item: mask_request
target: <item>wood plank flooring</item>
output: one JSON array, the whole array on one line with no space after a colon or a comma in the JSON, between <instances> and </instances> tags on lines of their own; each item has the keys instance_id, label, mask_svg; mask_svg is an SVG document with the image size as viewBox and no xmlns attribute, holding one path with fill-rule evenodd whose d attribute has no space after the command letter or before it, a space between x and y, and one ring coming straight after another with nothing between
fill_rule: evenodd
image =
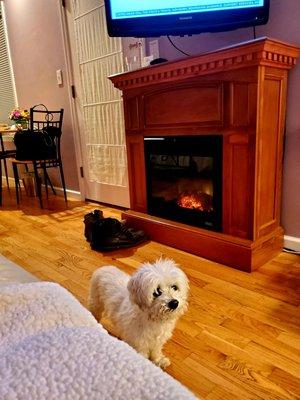
<instances>
[{"instance_id":1,"label":"wood plank flooring","mask_svg":"<svg viewBox=\"0 0 300 400\"><path fill-rule=\"evenodd\" d=\"M172 340L167 343L165 350L172 362L167 372L188 387L199 397L209 400L259 399L300 399L300 365L299 256L283 253L250 275L153 242L134 248L102 254L91 250L83 235L83 215L95 208L103 208L105 216L119 217L120 212L112 208L70 200L68 210L61 199L52 196L46 210L40 210L36 200L23 197L21 206L17 209L13 194L9 195L5 191L4 204L0 210L0 253L43 280L55 281L67 288L85 305L89 280L93 271L100 266L112 263L130 274L144 261L152 261L161 255L173 258L182 267L189 277L191 289L189 311L177 324Z\"/></svg>"}]
</instances>

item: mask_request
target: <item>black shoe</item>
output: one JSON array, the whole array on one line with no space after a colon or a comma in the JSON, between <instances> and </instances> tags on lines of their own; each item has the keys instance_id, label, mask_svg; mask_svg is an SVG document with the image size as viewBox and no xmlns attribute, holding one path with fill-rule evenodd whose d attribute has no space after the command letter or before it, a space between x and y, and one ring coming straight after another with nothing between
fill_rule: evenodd
<instances>
[{"instance_id":1,"label":"black shoe","mask_svg":"<svg viewBox=\"0 0 300 400\"><path fill-rule=\"evenodd\" d=\"M92 212L85 215L84 218L84 226L85 224L84 233L85 237L88 242L91 242L92 238L92 236L93 226L99 222L100 220L104 219L102 211L97 209Z\"/></svg>"},{"instance_id":2,"label":"black shoe","mask_svg":"<svg viewBox=\"0 0 300 400\"><path fill-rule=\"evenodd\" d=\"M148 239L143 231L136 231L133 229L126 226L126 221L121 222L114 218L104 218L102 213L95 213L99 210L95 210L94 213L90 213L86 215L84 220L85 226L85 235L93 250L107 251L131 247L136 245Z\"/></svg>"},{"instance_id":3,"label":"black shoe","mask_svg":"<svg viewBox=\"0 0 300 400\"><path fill-rule=\"evenodd\" d=\"M126 248L134 246L138 244L147 239L145 233L142 231L136 231L131 228L128 228L125 223L113 218L105 218L96 228L93 232L91 244L91 248L95 250L106 251L114 250L122 248Z\"/></svg>"}]
</instances>

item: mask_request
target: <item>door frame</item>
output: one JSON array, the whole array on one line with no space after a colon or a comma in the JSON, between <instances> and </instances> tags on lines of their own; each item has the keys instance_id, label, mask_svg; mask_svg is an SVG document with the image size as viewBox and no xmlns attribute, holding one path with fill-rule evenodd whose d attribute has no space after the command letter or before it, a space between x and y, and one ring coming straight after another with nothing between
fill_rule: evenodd
<instances>
[{"instance_id":1,"label":"door frame","mask_svg":"<svg viewBox=\"0 0 300 400\"><path fill-rule=\"evenodd\" d=\"M71 112L71 119L73 131L74 143L75 147L76 167L81 200L86 200L86 193L85 180L82 172L83 170L83 150L81 140L83 130L83 121L78 114L76 103L76 99L73 95L75 90L75 73L72 60L70 38L72 34L69 29L67 21L67 9L65 0L57 0L58 7L63 40L63 49L65 58L66 70L66 79L68 87L68 94Z\"/></svg>"}]
</instances>

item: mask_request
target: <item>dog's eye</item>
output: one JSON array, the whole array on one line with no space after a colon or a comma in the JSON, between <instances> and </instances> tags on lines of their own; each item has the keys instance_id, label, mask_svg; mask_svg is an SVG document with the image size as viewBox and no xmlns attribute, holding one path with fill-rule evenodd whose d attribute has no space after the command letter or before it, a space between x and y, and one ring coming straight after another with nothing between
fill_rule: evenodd
<instances>
[{"instance_id":1,"label":"dog's eye","mask_svg":"<svg viewBox=\"0 0 300 400\"><path fill-rule=\"evenodd\" d=\"M159 286L153 294L153 297L157 298L158 297L162 294L162 291Z\"/></svg>"},{"instance_id":2,"label":"dog's eye","mask_svg":"<svg viewBox=\"0 0 300 400\"><path fill-rule=\"evenodd\" d=\"M176 285L172 285L171 288L175 291L177 291L178 290L178 286Z\"/></svg>"}]
</instances>

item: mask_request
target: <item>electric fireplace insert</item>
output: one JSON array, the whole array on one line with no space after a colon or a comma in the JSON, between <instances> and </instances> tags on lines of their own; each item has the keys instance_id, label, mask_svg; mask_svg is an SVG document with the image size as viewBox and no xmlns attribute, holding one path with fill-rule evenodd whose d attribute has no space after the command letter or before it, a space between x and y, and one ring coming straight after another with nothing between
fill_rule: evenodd
<instances>
[{"instance_id":1,"label":"electric fireplace insert","mask_svg":"<svg viewBox=\"0 0 300 400\"><path fill-rule=\"evenodd\" d=\"M183 136L149 137L144 138L146 172L147 178L147 201L149 214L190 225L218 231L222 231L222 135L208 135L206 136Z\"/></svg>"}]
</instances>

